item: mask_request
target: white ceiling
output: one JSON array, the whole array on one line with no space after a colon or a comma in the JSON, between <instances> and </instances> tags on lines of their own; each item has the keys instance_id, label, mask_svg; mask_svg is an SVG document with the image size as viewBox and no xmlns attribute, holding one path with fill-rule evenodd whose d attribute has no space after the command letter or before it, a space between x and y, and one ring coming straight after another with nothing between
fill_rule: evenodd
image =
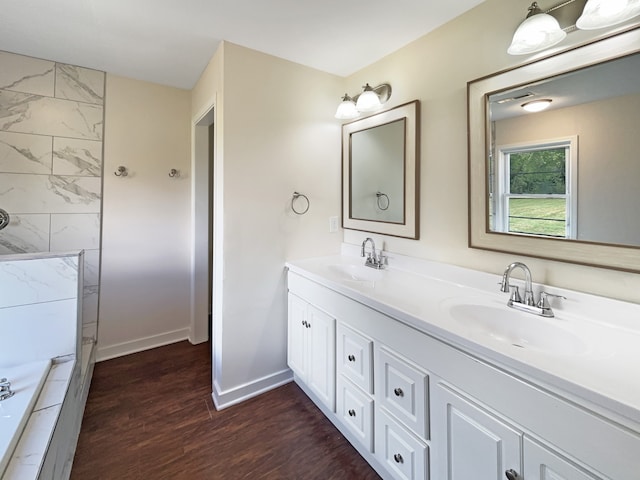
<instances>
[{"instance_id":1,"label":"white ceiling","mask_svg":"<svg viewBox=\"0 0 640 480\"><path fill-rule=\"evenodd\" d=\"M188 89L193 86L222 40L228 41L337 75L346 76L380 59L479 4L485 0L325 0L0 0L0 50L23 54L97 69L120 75Z\"/></svg>"}]
</instances>

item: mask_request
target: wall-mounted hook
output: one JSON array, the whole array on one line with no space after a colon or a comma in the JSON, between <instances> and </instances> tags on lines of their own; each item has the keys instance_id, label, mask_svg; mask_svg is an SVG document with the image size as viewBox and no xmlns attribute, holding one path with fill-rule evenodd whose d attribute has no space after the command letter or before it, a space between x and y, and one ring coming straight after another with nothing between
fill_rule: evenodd
<instances>
[{"instance_id":1,"label":"wall-mounted hook","mask_svg":"<svg viewBox=\"0 0 640 480\"><path fill-rule=\"evenodd\" d=\"M126 167L124 166L118 166L116 171L114 173L115 176L121 177L125 177L128 175L128 171Z\"/></svg>"},{"instance_id":2,"label":"wall-mounted hook","mask_svg":"<svg viewBox=\"0 0 640 480\"><path fill-rule=\"evenodd\" d=\"M168 175L170 176L168 177L175 178L180 177L180 171L174 168L170 170Z\"/></svg>"}]
</instances>

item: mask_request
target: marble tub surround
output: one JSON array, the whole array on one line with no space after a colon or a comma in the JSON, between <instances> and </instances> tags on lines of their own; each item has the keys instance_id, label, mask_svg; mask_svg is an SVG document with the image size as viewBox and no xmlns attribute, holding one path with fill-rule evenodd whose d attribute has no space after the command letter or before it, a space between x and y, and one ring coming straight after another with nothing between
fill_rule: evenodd
<instances>
[{"instance_id":1,"label":"marble tub surround","mask_svg":"<svg viewBox=\"0 0 640 480\"><path fill-rule=\"evenodd\" d=\"M640 378L640 354L637 347L640 343L640 305L537 284L533 287L537 298L540 290L565 296L566 300L551 302L557 317L548 320L528 313L524 320L544 327L546 322L561 333L573 336L585 347L575 351L546 351L533 348L519 348L507 342L498 341L489 335L471 331L451 317L450 306L454 304L488 305L508 315L513 311L506 306L508 295L498 292L500 276L449 265L406 257L389 253L389 266L374 280L351 278L340 273L350 265L361 266L364 262L359 256L359 247L345 245L341 256L308 259L288 262L289 270L377 310L429 335L469 352L501 368L517 371L519 376L563 393L567 397L615 421L640 431L640 389L634 379ZM512 283L521 284L522 280L514 279Z\"/></svg>"},{"instance_id":2,"label":"marble tub surround","mask_svg":"<svg viewBox=\"0 0 640 480\"><path fill-rule=\"evenodd\" d=\"M0 255L42 252L61 252L79 249L85 250L84 294L87 300L83 313L84 323L93 326L86 331L95 338L97 327L97 293L99 289L99 269L101 221L105 72L4 52L0 52L0 206L12 216L9 225L0 232Z\"/></svg>"},{"instance_id":3,"label":"marble tub surround","mask_svg":"<svg viewBox=\"0 0 640 480\"><path fill-rule=\"evenodd\" d=\"M2 475L6 468L23 430L33 410L44 382L51 367L51 362L47 359L11 367L2 367L2 376L10 379L13 396L0 402L0 427L0 477L4 479Z\"/></svg>"},{"instance_id":4,"label":"marble tub surround","mask_svg":"<svg viewBox=\"0 0 640 480\"><path fill-rule=\"evenodd\" d=\"M2 476L3 480L13 479L26 480L41 478L67 478L70 470L92 372L94 353L93 339L83 342L81 319L83 295L84 251L64 254L47 253L0 256L0 329L3 333L4 346L0 353L0 369L40 361L52 362L43 385L34 402L20 439Z\"/></svg>"},{"instance_id":5,"label":"marble tub surround","mask_svg":"<svg viewBox=\"0 0 640 480\"><path fill-rule=\"evenodd\" d=\"M74 356L59 358L54 362L49 370L36 402L29 416L20 439L15 448L2 477L3 480L35 480L39 478L55 478L53 477L40 477L44 460L48 452L62 409L65 400L71 387L78 382L72 382L78 375L77 365Z\"/></svg>"},{"instance_id":6,"label":"marble tub surround","mask_svg":"<svg viewBox=\"0 0 640 480\"><path fill-rule=\"evenodd\" d=\"M49 254L40 255L35 254L0 256L0 327L3 333L3 347L0 351L0 367L28 363L35 360L45 360L70 355L80 356L80 311L82 307L81 288L83 265L83 252L63 255Z\"/></svg>"}]
</instances>

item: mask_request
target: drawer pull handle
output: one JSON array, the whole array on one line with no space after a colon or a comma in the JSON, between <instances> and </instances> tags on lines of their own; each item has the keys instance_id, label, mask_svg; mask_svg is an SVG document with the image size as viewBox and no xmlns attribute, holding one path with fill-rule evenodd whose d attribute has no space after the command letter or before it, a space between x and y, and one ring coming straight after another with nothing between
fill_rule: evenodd
<instances>
[{"instance_id":1,"label":"drawer pull handle","mask_svg":"<svg viewBox=\"0 0 640 480\"><path fill-rule=\"evenodd\" d=\"M355 362L356 359L354 355L350 354L349 356L348 354L348 360L351 362Z\"/></svg>"},{"instance_id":2,"label":"drawer pull handle","mask_svg":"<svg viewBox=\"0 0 640 480\"><path fill-rule=\"evenodd\" d=\"M400 464L404 463L404 460L401 454L397 453L396 455L395 453L393 457L395 462Z\"/></svg>"},{"instance_id":3,"label":"drawer pull handle","mask_svg":"<svg viewBox=\"0 0 640 480\"><path fill-rule=\"evenodd\" d=\"M349 416L351 417L355 417L356 415L356 414L355 410L351 409L348 412Z\"/></svg>"},{"instance_id":4,"label":"drawer pull handle","mask_svg":"<svg viewBox=\"0 0 640 480\"><path fill-rule=\"evenodd\" d=\"M404 393L402 389L400 388L395 388L394 390L394 394L398 397L403 397L404 395Z\"/></svg>"},{"instance_id":5,"label":"drawer pull handle","mask_svg":"<svg viewBox=\"0 0 640 480\"><path fill-rule=\"evenodd\" d=\"M511 469L505 471L506 478L509 480L517 480L520 478L518 474L515 470Z\"/></svg>"}]
</instances>

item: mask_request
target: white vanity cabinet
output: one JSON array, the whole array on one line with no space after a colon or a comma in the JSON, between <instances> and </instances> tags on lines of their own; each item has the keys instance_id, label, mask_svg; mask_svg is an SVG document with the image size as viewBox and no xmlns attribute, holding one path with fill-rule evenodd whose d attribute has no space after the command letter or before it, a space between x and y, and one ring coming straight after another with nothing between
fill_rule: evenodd
<instances>
[{"instance_id":1,"label":"white vanity cabinet","mask_svg":"<svg viewBox=\"0 0 640 480\"><path fill-rule=\"evenodd\" d=\"M295 374L305 383L330 410L335 411L335 319L293 294L289 294L288 309L288 364Z\"/></svg>"},{"instance_id":2,"label":"white vanity cabinet","mask_svg":"<svg viewBox=\"0 0 640 480\"><path fill-rule=\"evenodd\" d=\"M434 461L434 476L443 480L463 480L471 478L493 479L568 480L594 480L601 477L588 472L551 447L528 437L525 433L505 419L460 394L444 383L437 382L432 393L432 404L434 436L437 440L433 445Z\"/></svg>"},{"instance_id":3,"label":"white vanity cabinet","mask_svg":"<svg viewBox=\"0 0 640 480\"><path fill-rule=\"evenodd\" d=\"M616 412L591 403L587 393L550 387L542 374L540 380L522 373L518 368L500 363L483 352L432 333L427 323L423 329L408 325L401 310L397 312L365 296L334 288L295 272L289 272L289 363L302 387L361 454L384 479L479 480L637 480L640 476L640 427ZM337 323L335 334L337 409L329 411L321 405L331 389L309 373L311 358L308 343L313 340L304 324L311 312L321 313L327 324ZM324 353L332 351L328 328L319 340ZM334 365L330 359L314 360L329 369ZM322 382L329 382L332 377L327 373Z\"/></svg>"}]
</instances>

